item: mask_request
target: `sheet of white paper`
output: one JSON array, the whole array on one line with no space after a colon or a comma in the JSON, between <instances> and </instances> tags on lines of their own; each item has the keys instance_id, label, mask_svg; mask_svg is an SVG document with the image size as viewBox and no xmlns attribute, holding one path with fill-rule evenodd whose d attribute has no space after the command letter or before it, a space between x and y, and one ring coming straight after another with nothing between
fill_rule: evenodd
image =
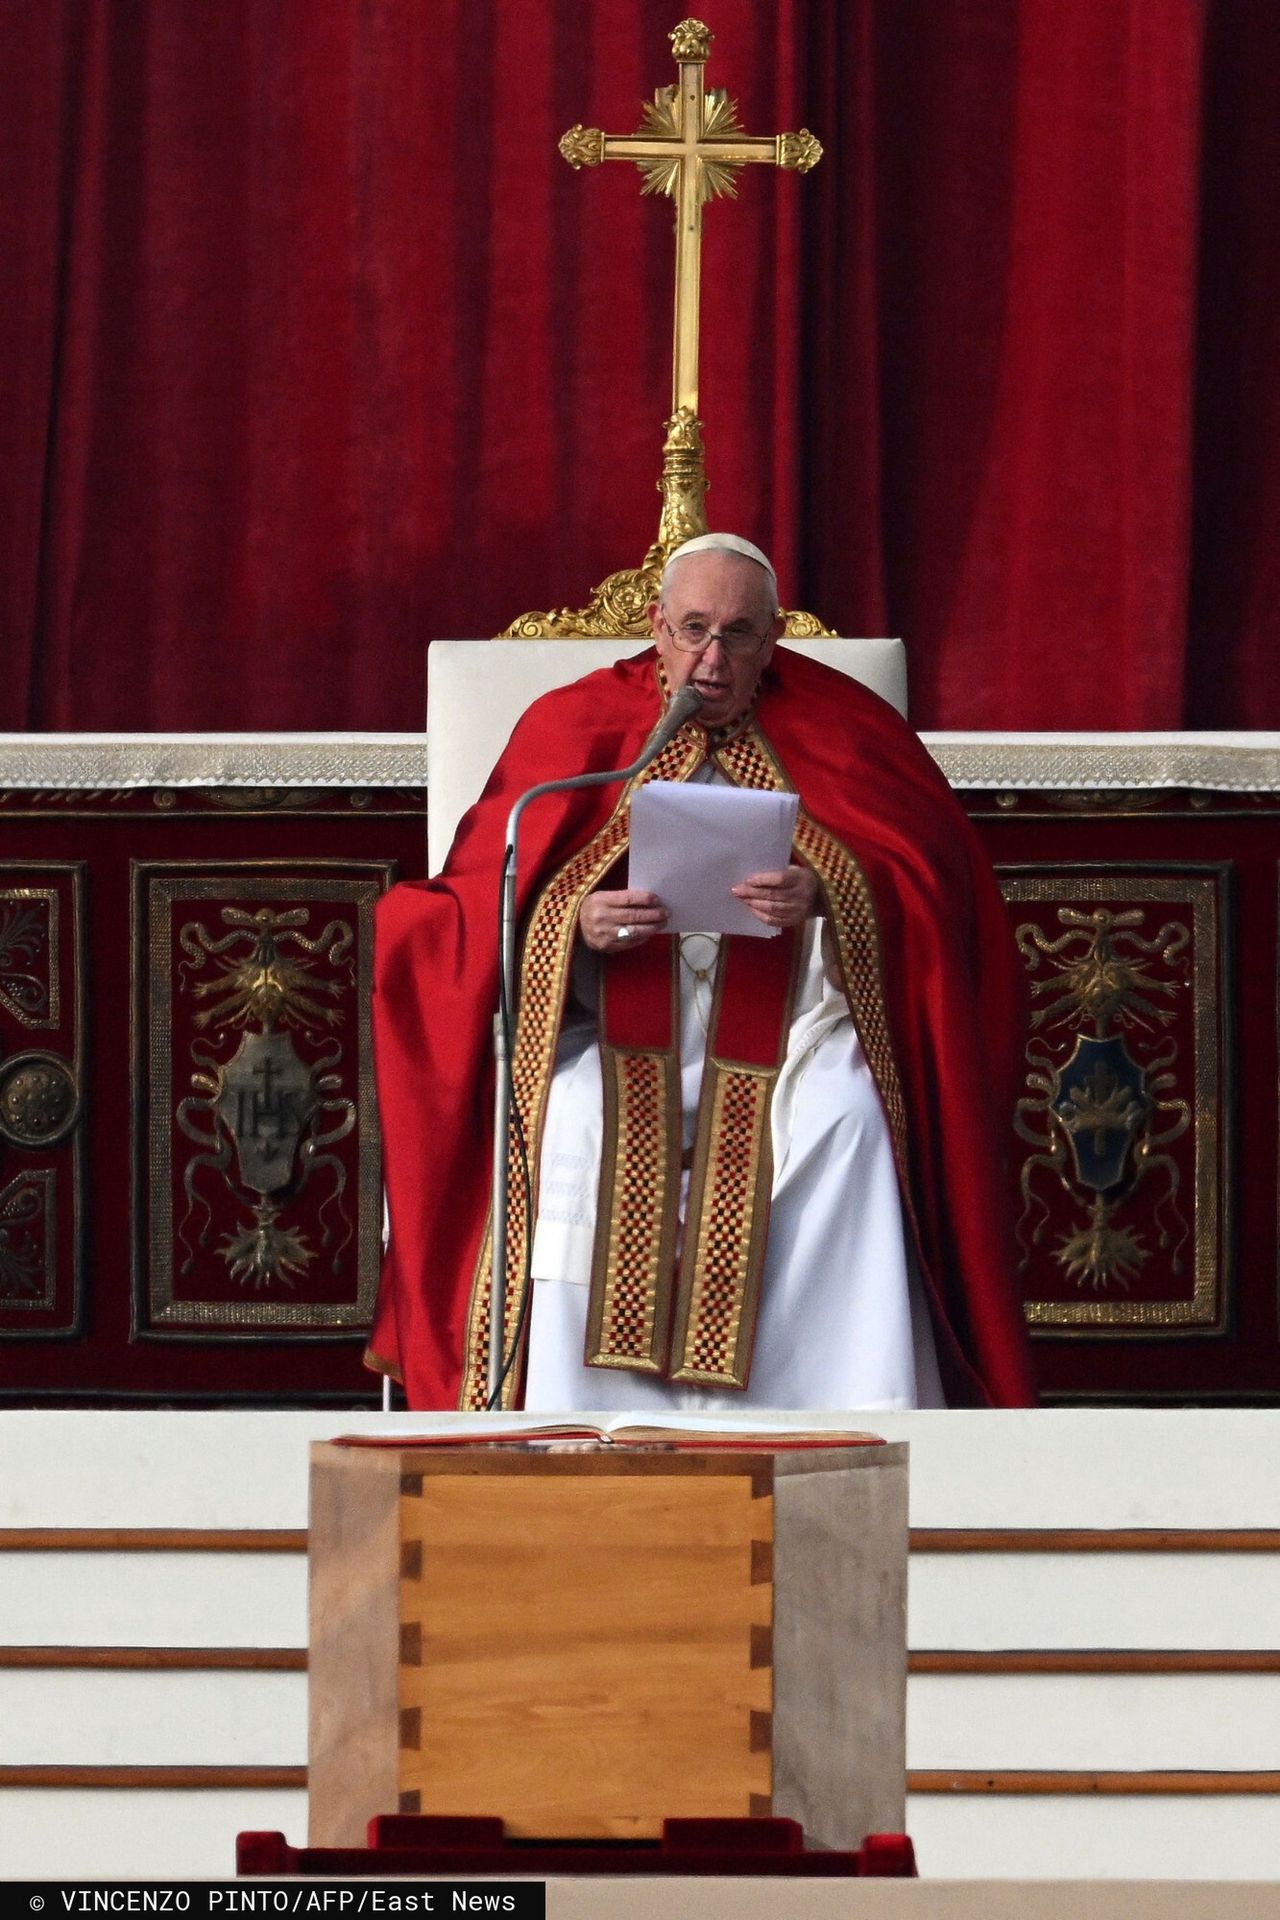
<instances>
[{"instance_id":1,"label":"sheet of white paper","mask_svg":"<svg viewBox=\"0 0 1280 1920\"><path fill-rule=\"evenodd\" d=\"M640 788L631 799L628 886L653 892L670 909L670 932L708 931L770 937L778 930L766 927L730 890L753 873L776 871L788 866L798 809L798 795L712 785L654 781Z\"/></svg>"}]
</instances>

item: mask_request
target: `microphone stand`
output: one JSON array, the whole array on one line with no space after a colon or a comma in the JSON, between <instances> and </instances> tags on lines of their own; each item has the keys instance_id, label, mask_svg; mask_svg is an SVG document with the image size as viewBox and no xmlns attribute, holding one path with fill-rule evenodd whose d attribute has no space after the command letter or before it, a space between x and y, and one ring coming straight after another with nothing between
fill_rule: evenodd
<instances>
[{"instance_id":1,"label":"microphone stand","mask_svg":"<svg viewBox=\"0 0 1280 1920\"><path fill-rule=\"evenodd\" d=\"M509 1200L508 1139L512 1101L512 1059L515 1043L515 1014L512 1002L516 939L516 893L519 825L525 808L540 797L631 780L647 768L702 705L702 696L688 683L677 691L638 759L629 767L569 777L536 785L521 796L508 815L502 871L499 940L499 999L494 1021L496 1076L494 1111L494 1179L491 1292L486 1412L499 1407L504 1379L515 1359L515 1344L506 1355L507 1259Z\"/></svg>"}]
</instances>

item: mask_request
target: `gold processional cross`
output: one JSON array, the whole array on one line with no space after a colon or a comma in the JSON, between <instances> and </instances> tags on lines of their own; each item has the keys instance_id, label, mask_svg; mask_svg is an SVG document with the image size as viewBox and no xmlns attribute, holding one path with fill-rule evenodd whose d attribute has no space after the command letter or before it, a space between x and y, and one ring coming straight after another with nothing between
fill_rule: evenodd
<instances>
[{"instance_id":1,"label":"gold processional cross","mask_svg":"<svg viewBox=\"0 0 1280 1920\"><path fill-rule=\"evenodd\" d=\"M643 108L643 125L634 135L614 136L577 124L561 138L559 151L575 170L616 159L636 163L643 177L642 193L669 195L676 209L672 415L666 423L660 488L664 501L658 536L640 568L609 575L584 609L525 614L505 630L510 637L638 634L648 632L643 610L655 596L666 555L684 540L707 531L704 500L707 485L698 408L698 373L702 208L712 197L736 197L736 176L744 165L760 162L806 173L821 159L821 143L808 131L754 137L740 130L736 106L722 89L705 89L704 72L713 36L704 23L686 18L670 34L679 77L676 85L660 88ZM830 631L809 614L788 614L789 633L822 635Z\"/></svg>"}]
</instances>

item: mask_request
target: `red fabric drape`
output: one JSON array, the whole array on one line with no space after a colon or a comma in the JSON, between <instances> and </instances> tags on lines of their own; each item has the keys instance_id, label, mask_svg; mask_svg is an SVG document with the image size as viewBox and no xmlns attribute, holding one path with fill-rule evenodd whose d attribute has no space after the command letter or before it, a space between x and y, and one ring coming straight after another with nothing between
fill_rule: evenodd
<instances>
[{"instance_id":1,"label":"red fabric drape","mask_svg":"<svg viewBox=\"0 0 1280 1920\"><path fill-rule=\"evenodd\" d=\"M645 95L674 76L666 38L678 10L655 0L271 0L48 0L0 10L0 727L413 727L421 717L423 643L435 635L491 633L525 607L582 602L600 576L638 560L656 528L659 431L669 399L670 216L622 165L574 176L554 148L573 121L627 131ZM850 631L901 631L910 646L913 716L919 726L1275 726L1280 425L1279 7L1263 0L716 0L711 84L729 87L753 132L810 124L828 153L807 181L756 168L707 217L702 396L712 482L710 517L771 547L791 601Z\"/></svg>"}]
</instances>

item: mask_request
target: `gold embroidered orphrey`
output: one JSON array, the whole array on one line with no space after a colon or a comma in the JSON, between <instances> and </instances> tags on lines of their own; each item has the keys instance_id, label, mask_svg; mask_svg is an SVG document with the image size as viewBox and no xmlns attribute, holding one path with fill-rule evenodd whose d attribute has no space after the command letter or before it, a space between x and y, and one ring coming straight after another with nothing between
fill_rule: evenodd
<instances>
[{"instance_id":1,"label":"gold embroidered orphrey","mask_svg":"<svg viewBox=\"0 0 1280 1920\"><path fill-rule=\"evenodd\" d=\"M789 977L780 1002L766 995L776 1052L768 1066L726 1059L719 1026L725 986L724 947L717 967L692 1162L683 1251L676 1274L673 1258L679 1223L682 1118L679 1091L678 1043L664 1050L619 1047L607 1040L608 1023L600 1018L604 1114L602 1165L586 1349L586 1364L647 1373L697 1386L741 1388L747 1384L762 1280L772 1184L770 1106L790 1024L798 947L793 940ZM671 1033L679 1033L679 950L670 953Z\"/></svg>"},{"instance_id":2,"label":"gold embroidered orphrey","mask_svg":"<svg viewBox=\"0 0 1280 1920\"><path fill-rule=\"evenodd\" d=\"M656 598L665 559L684 541L708 531L704 498L707 488L698 388L702 208L713 197L736 197L736 177L744 165L763 163L808 173L821 159L822 146L810 131L751 137L740 128L736 105L722 89L706 89L703 76L713 36L702 22L685 18L669 35L678 68L678 84L661 88L643 108L642 126L632 135L615 136L577 124L560 141L561 155L576 170L616 159L634 162L641 172L643 194L664 194L676 202L672 411L665 425L660 490L663 500L658 535L639 568L612 573L597 588L585 608L523 613L508 626L501 638L647 635L645 607ZM794 637L830 636L831 630L810 613L787 612L786 631Z\"/></svg>"},{"instance_id":3,"label":"gold embroidered orphrey","mask_svg":"<svg viewBox=\"0 0 1280 1920\"><path fill-rule=\"evenodd\" d=\"M530 1187L526 1195L512 1127L504 1347L509 1351L517 1330L528 1247L536 1213L541 1141L579 909L628 845L630 796L638 786L652 779L685 781L702 764L707 744L716 765L735 785L789 791L790 783L763 734L753 722L718 745L694 722L679 732L648 769L628 785L608 821L547 883L530 912L523 956L513 1072L514 1104L524 1130ZM750 1335L760 1274L771 1172L767 1150L768 1094L760 1069L743 1071L709 1057L701 1115L717 1110L717 1126L701 1128L686 1234L697 1250L689 1255L689 1310L677 1317L672 1373L700 1384L742 1385L750 1362ZM879 936L869 888L857 860L842 843L801 810L794 846L818 877L849 1004L886 1113L902 1192L909 1193L905 1109L885 1011ZM630 1204L620 1192L628 1183L619 1163L609 1233L615 1241L625 1222L638 1251L605 1271L602 1297L594 1280L590 1324L629 1328L636 1353L653 1352L671 1299L673 1257L666 1210L651 1189L654 1178L678 1180L678 1169L650 1158L648 1182L634 1183ZM490 1217L472 1281L460 1408L479 1411L487 1405L490 1301L493 1277ZM669 1139L677 1132L644 1112L679 1096L652 1077L636 1089L638 1126ZM733 1192L732 1232L701 1232L699 1218L710 1224ZM512 1366L503 1390L503 1406L514 1405L519 1368ZM652 1148L653 1140L635 1139L638 1154Z\"/></svg>"}]
</instances>

